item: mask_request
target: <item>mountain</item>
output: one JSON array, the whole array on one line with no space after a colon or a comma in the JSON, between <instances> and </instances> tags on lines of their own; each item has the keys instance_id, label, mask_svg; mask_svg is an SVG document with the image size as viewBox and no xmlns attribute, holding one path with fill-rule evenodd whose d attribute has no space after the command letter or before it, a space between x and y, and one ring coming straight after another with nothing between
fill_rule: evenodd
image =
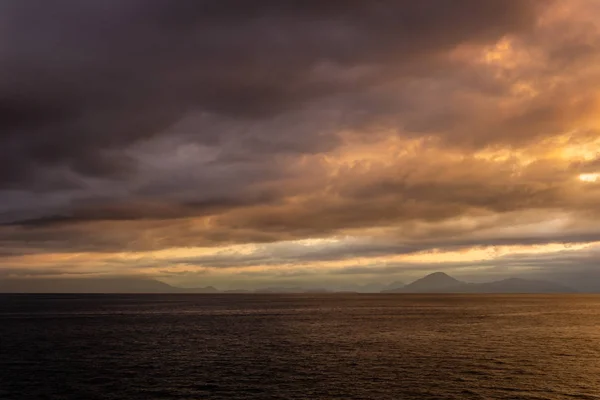
<instances>
[{"instance_id":1,"label":"mountain","mask_svg":"<svg viewBox=\"0 0 600 400\"><path fill-rule=\"evenodd\" d=\"M503 280L484 283L468 283L460 281L442 272L436 272L418 280L408 285L403 288L383 291L383 293L575 293L576 290L560 284L548 281L513 278Z\"/></svg>"},{"instance_id":2,"label":"mountain","mask_svg":"<svg viewBox=\"0 0 600 400\"><path fill-rule=\"evenodd\" d=\"M215 293L219 291L213 287L199 288L178 288L157 280L151 279L131 277L116 277L112 278L9 278L0 280L0 293Z\"/></svg>"},{"instance_id":3,"label":"mountain","mask_svg":"<svg viewBox=\"0 0 600 400\"><path fill-rule=\"evenodd\" d=\"M212 286L206 286L208 287L190 288L186 288L172 287L175 291L177 293L221 293L221 291L216 288Z\"/></svg>"},{"instance_id":4,"label":"mountain","mask_svg":"<svg viewBox=\"0 0 600 400\"><path fill-rule=\"evenodd\" d=\"M266 287L264 288L260 288L253 291L253 293L266 294L281 294L288 293L292 294L305 293L329 293L330 291L326 289L320 288L314 288L292 287Z\"/></svg>"},{"instance_id":5,"label":"mountain","mask_svg":"<svg viewBox=\"0 0 600 400\"><path fill-rule=\"evenodd\" d=\"M435 272L413 282L401 288L386 290L385 292L417 293L426 292L434 292L443 291L448 288L455 287L464 283L442 272Z\"/></svg>"},{"instance_id":6,"label":"mountain","mask_svg":"<svg viewBox=\"0 0 600 400\"><path fill-rule=\"evenodd\" d=\"M335 288L336 292L373 293L378 293L385 290L390 290L404 287L405 286L403 282L396 281L389 284L379 283L356 284L352 285L346 285Z\"/></svg>"},{"instance_id":7,"label":"mountain","mask_svg":"<svg viewBox=\"0 0 600 400\"><path fill-rule=\"evenodd\" d=\"M323 288L285 287L269 287L253 290L232 290L223 292L211 286L196 288L185 288L175 287L163 282L153 279L134 277L114 277L110 278L0 278L0 293L327 293L331 291ZM357 285L349 288L346 292L373 293L378 289L384 293L572 293L576 291L564 285L549 281L514 278L484 283L468 283L462 282L442 272L436 272L415 281L403 287L397 287L403 284L397 282L388 285L374 284Z\"/></svg>"}]
</instances>

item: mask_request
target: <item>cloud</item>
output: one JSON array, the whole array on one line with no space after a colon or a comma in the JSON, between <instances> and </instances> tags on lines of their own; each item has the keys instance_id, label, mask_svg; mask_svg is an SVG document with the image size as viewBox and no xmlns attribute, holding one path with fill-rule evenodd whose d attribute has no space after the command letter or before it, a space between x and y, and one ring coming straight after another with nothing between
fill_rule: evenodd
<instances>
[{"instance_id":1,"label":"cloud","mask_svg":"<svg viewBox=\"0 0 600 400\"><path fill-rule=\"evenodd\" d=\"M3 177L0 182L4 188L25 187L46 176L40 170L50 168L66 168L84 176L118 178L131 171L131 161L121 150L139 141L159 135L189 111L220 115L224 118L243 121L269 118L321 97L355 90L377 81L380 69L393 69L427 61L464 42L487 42L527 25L532 21L534 2L518 0L480 2L471 0L460 0L450 4L434 0L416 3L407 1L361 2L332 2L325 6L316 2L275 1L241 2L184 1L180 2L127 0L88 4L67 0L49 4L31 0L3 2L1 11L6 29L0 53L4 61L1 73L0 121ZM195 140L211 143L222 139L223 132L198 129L194 132ZM374 74L352 74L360 68L373 68ZM269 145L257 139L254 145Z\"/></svg>"},{"instance_id":2,"label":"cloud","mask_svg":"<svg viewBox=\"0 0 600 400\"><path fill-rule=\"evenodd\" d=\"M237 246L259 246L255 253L171 257L138 265L139 272L166 262L179 267L230 270L281 265L286 275L304 273L301 264L345 261L485 247L597 241L600 192L593 174L600 173L599 92L600 25L596 22L597 6L593 0L565 2L526 0L327 1L220 1L112 0L91 4L70 0L49 3L27 0L0 3L0 23L5 31L0 42L0 259L7 268L13 260L94 253L84 270L104 271L136 267L115 261L115 254L147 255L170 249L201 249L210 252ZM345 237L360 238L319 248L288 244ZM30 270L47 271L32 261Z\"/></svg>"}]
</instances>

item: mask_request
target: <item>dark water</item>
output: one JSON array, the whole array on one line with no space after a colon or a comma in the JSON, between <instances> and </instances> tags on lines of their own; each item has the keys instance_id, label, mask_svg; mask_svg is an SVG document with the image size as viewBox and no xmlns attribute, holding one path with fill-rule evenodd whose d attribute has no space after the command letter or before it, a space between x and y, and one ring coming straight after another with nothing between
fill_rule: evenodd
<instances>
[{"instance_id":1,"label":"dark water","mask_svg":"<svg viewBox=\"0 0 600 400\"><path fill-rule=\"evenodd\" d=\"M478 296L348 295L149 295L135 296L28 295L24 296L0 296L0 400L25 399L578 399L600 399L600 296Z\"/></svg>"}]
</instances>

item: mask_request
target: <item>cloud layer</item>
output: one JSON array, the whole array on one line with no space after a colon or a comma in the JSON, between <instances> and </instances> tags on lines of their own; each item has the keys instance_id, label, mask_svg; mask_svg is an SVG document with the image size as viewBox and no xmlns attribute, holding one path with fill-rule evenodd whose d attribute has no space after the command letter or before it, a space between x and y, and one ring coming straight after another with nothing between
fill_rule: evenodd
<instances>
[{"instance_id":1,"label":"cloud layer","mask_svg":"<svg viewBox=\"0 0 600 400\"><path fill-rule=\"evenodd\" d=\"M521 0L327 1L105 1L101 3L23 0L0 3L0 58L0 270L6 275L106 274L145 273L167 279L221 281L260 271L267 279L302 274L318 278L336 271L411 271L434 254L450 268L473 268L526 267L488 250L479 262L460 255L479 248L507 248L544 246L551 255L557 242L593 246L600 236L597 228L600 178L599 92L600 25L595 21L600 10L594 0L552 1Z\"/></svg>"}]
</instances>

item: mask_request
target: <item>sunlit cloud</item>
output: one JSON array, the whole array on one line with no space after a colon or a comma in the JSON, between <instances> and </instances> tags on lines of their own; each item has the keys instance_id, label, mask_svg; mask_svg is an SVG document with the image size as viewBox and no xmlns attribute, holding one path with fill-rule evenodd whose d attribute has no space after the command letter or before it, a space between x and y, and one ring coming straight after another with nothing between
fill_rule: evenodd
<instances>
[{"instance_id":1,"label":"sunlit cloud","mask_svg":"<svg viewBox=\"0 0 600 400\"><path fill-rule=\"evenodd\" d=\"M586 174L581 174L579 175L579 179L584 182L592 183L597 182L600 178L600 173L584 173Z\"/></svg>"}]
</instances>

